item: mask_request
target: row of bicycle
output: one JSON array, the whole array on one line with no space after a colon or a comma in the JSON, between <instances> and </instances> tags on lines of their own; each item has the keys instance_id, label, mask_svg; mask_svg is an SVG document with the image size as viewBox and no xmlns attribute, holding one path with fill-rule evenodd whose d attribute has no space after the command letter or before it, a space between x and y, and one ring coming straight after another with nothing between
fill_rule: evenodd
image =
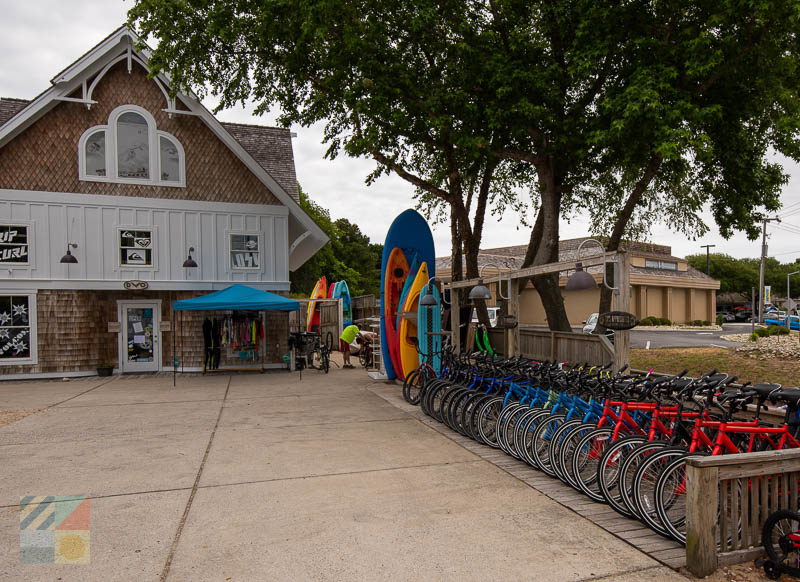
<instances>
[{"instance_id":1,"label":"row of bicycle","mask_svg":"<svg viewBox=\"0 0 800 582\"><path fill-rule=\"evenodd\" d=\"M469 356L445 355L442 370L438 377L425 365L407 378L402 389L405 399L450 428L489 446L496 447L579 490L595 501L607 503L623 516L637 518L658 533L686 543L686 497L685 460L688 455L708 454L715 455L800 446L796 420L800 390L767 383L732 387L737 379L714 370L698 378L685 378L683 374L656 377L651 373L611 373L608 367L577 366L570 368L547 362L534 362L521 358L506 360L478 354ZM784 423L775 425L766 422L760 417L767 401L786 406Z\"/></svg>"}]
</instances>

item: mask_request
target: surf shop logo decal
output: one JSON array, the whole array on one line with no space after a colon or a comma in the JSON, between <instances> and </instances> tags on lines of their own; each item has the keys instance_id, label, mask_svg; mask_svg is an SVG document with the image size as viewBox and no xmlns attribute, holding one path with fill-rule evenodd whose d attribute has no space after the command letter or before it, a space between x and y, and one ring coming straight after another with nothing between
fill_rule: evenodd
<instances>
[{"instance_id":1,"label":"surf shop logo decal","mask_svg":"<svg viewBox=\"0 0 800 582\"><path fill-rule=\"evenodd\" d=\"M20 499L20 559L22 563L29 564L55 563L60 564L88 564L90 560L90 499L85 496L25 496Z\"/></svg>"},{"instance_id":2,"label":"surf shop logo decal","mask_svg":"<svg viewBox=\"0 0 800 582\"><path fill-rule=\"evenodd\" d=\"M0 264L28 264L28 227L19 225L0 225Z\"/></svg>"}]
</instances>

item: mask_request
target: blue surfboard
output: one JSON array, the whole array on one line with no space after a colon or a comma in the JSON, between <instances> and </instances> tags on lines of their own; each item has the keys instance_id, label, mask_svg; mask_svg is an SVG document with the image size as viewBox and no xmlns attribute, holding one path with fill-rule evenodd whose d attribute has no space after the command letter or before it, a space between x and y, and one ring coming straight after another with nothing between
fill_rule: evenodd
<instances>
[{"instance_id":1,"label":"blue surfboard","mask_svg":"<svg viewBox=\"0 0 800 582\"><path fill-rule=\"evenodd\" d=\"M353 324L351 297L348 286L345 280L337 282L334 292L333 298L342 298L343 322L343 326L346 327Z\"/></svg>"},{"instance_id":2,"label":"blue surfboard","mask_svg":"<svg viewBox=\"0 0 800 582\"><path fill-rule=\"evenodd\" d=\"M396 217L388 230L383 248L380 291L381 323L380 330L382 359L388 379L395 379L397 375L393 367L387 343L385 317L383 308L386 271L386 267L391 251L396 247L402 249L408 258L418 254L419 260L427 263L430 278L435 276L435 252L432 234L426 221L419 213L412 209L408 209Z\"/></svg>"},{"instance_id":3,"label":"blue surfboard","mask_svg":"<svg viewBox=\"0 0 800 582\"><path fill-rule=\"evenodd\" d=\"M435 285L428 284L422 289L421 298L430 292L437 300L437 305L431 306L419 305L417 321L417 334L420 351L419 360L422 365L428 360L438 375L441 369L442 335L440 335L442 328L441 295Z\"/></svg>"},{"instance_id":4,"label":"blue surfboard","mask_svg":"<svg viewBox=\"0 0 800 582\"><path fill-rule=\"evenodd\" d=\"M398 312L396 319L396 329L399 330L400 328L402 306L404 306L409 292L420 267L420 261L418 255L416 253L410 263L408 274L407 274L400 297Z\"/></svg>"}]
</instances>

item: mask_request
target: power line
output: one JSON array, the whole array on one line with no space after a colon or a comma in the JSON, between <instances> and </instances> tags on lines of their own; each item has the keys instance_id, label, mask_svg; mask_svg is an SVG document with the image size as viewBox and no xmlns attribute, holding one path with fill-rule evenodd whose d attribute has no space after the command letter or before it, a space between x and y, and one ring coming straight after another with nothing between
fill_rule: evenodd
<instances>
[{"instance_id":1,"label":"power line","mask_svg":"<svg viewBox=\"0 0 800 582\"><path fill-rule=\"evenodd\" d=\"M793 251L788 251L779 253L775 253L770 256L776 257L774 256L779 256L783 255L790 254L800 253L800 249Z\"/></svg>"}]
</instances>

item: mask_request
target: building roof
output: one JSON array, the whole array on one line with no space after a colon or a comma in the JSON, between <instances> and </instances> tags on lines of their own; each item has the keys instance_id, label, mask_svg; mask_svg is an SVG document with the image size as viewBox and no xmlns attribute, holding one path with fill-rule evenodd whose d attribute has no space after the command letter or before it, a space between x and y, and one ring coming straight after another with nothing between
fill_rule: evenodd
<instances>
[{"instance_id":1,"label":"building roof","mask_svg":"<svg viewBox=\"0 0 800 582\"><path fill-rule=\"evenodd\" d=\"M287 129L274 127L222 122L221 124L236 140L284 189L295 201L299 200L298 187L294 164L291 132ZM14 98L0 97L0 127L12 118L29 104L29 100Z\"/></svg>"},{"instance_id":2,"label":"building roof","mask_svg":"<svg viewBox=\"0 0 800 582\"><path fill-rule=\"evenodd\" d=\"M501 272L521 269L527 249L527 245L515 245L481 250L478 257L478 268L497 266ZM636 241L623 241L620 246L622 250L626 250L634 256L676 262L686 260L672 255L670 246ZM675 277L709 281L715 281L712 277L690 266L684 271L651 268L632 266L630 273L660 277ZM559 240L559 261L578 261L579 257L578 249L581 243L591 237L582 237L573 239ZM437 273L451 273L452 258L448 256L436 258L436 265ZM584 245L580 252L580 257L584 258L601 254L601 248L595 244ZM587 272L594 274L602 273L602 266L586 267Z\"/></svg>"}]
</instances>

